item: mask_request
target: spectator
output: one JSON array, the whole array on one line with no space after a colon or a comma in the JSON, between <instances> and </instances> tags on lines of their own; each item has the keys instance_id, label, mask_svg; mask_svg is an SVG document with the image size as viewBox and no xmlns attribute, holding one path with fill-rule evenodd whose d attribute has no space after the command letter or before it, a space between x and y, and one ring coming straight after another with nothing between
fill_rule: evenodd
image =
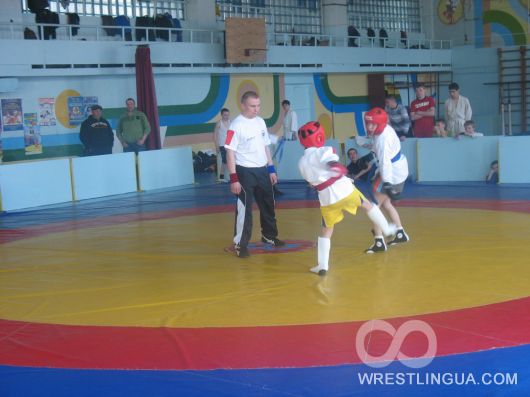
<instances>
[{"instance_id":1,"label":"spectator","mask_svg":"<svg viewBox=\"0 0 530 397\"><path fill-rule=\"evenodd\" d=\"M290 107L290 101L285 99L282 103L282 107L284 111L283 125L284 139L289 140L296 140L297 136L298 126L297 115Z\"/></svg>"},{"instance_id":2,"label":"spectator","mask_svg":"<svg viewBox=\"0 0 530 397\"><path fill-rule=\"evenodd\" d=\"M488 173L486 177L486 183L491 184L497 184L499 180L498 167L498 160L497 162L496 160L491 163L489 172Z\"/></svg>"},{"instance_id":3,"label":"spectator","mask_svg":"<svg viewBox=\"0 0 530 397\"><path fill-rule=\"evenodd\" d=\"M225 182L229 182L229 178L228 174L226 158L226 150L224 147L227 135L227 132L231 122L230 117L230 110L224 107L221 111L221 119L217 123L215 127L213 136L214 138L214 143L218 155L221 154L221 159L222 169L219 177L221 181Z\"/></svg>"},{"instance_id":4,"label":"spectator","mask_svg":"<svg viewBox=\"0 0 530 397\"><path fill-rule=\"evenodd\" d=\"M278 247L286 244L277 238L278 232L276 220L273 187L277 182L277 175L273 163L269 147L270 141L266 125L263 119L258 116L260 109L260 99L257 93L252 91L247 91L241 98L242 113L232 121L228 132L225 147L227 151L227 163L230 174L230 191L237 196L236 217L233 242L236 255L241 258L249 257L248 246L252 232L252 206L254 197L260 211L260 219L262 236L261 242Z\"/></svg>"},{"instance_id":5,"label":"spectator","mask_svg":"<svg viewBox=\"0 0 530 397\"><path fill-rule=\"evenodd\" d=\"M91 108L91 115L81 124L80 133L80 139L84 146L84 152L85 156L102 155L111 154L114 141L114 133L108 121L102 117L102 107L98 105L93 105Z\"/></svg>"},{"instance_id":6,"label":"spectator","mask_svg":"<svg viewBox=\"0 0 530 397\"><path fill-rule=\"evenodd\" d=\"M474 122L471 120L469 120L464 123L464 131L463 135L468 136L472 138L481 137L485 135L483 134L475 131L474 128Z\"/></svg>"},{"instance_id":7,"label":"spectator","mask_svg":"<svg viewBox=\"0 0 530 397\"><path fill-rule=\"evenodd\" d=\"M445 122L443 119L436 119L433 132L433 136L438 137L444 138L447 137L447 134Z\"/></svg>"},{"instance_id":8,"label":"spectator","mask_svg":"<svg viewBox=\"0 0 530 397\"><path fill-rule=\"evenodd\" d=\"M354 26L350 25L349 27L348 25L348 46L351 47L358 47L358 45L357 41L360 37L360 33L359 32Z\"/></svg>"},{"instance_id":9,"label":"spectator","mask_svg":"<svg viewBox=\"0 0 530 397\"><path fill-rule=\"evenodd\" d=\"M448 133L454 136L465 132L464 123L472 118L472 109L468 98L460 95L458 83L451 83L449 86L449 93L450 97L445 102L445 116Z\"/></svg>"},{"instance_id":10,"label":"spectator","mask_svg":"<svg viewBox=\"0 0 530 397\"><path fill-rule=\"evenodd\" d=\"M414 137L432 137L434 125L435 103L434 99L432 97L426 96L425 86L423 83L419 83L416 87L416 99L411 103L410 110L413 123L413 133Z\"/></svg>"},{"instance_id":11,"label":"spectator","mask_svg":"<svg viewBox=\"0 0 530 397\"><path fill-rule=\"evenodd\" d=\"M123 147L123 152L135 152L137 155L139 151L146 151L145 142L151 130L149 122L145 114L135 108L135 99L129 98L126 101L126 113L120 118L116 134Z\"/></svg>"},{"instance_id":12,"label":"spectator","mask_svg":"<svg viewBox=\"0 0 530 397\"><path fill-rule=\"evenodd\" d=\"M359 158L357 149L350 148L347 153L351 163L347 166L348 176L355 180L370 181L375 174L376 170L375 161L375 155L371 152L364 156Z\"/></svg>"},{"instance_id":13,"label":"spectator","mask_svg":"<svg viewBox=\"0 0 530 397\"><path fill-rule=\"evenodd\" d=\"M388 95L385 100L385 110L388 115L390 124L394 129L401 141L403 141L410 136L409 134L411 123L407 110L402 104L398 104L396 98L392 95Z\"/></svg>"}]
</instances>

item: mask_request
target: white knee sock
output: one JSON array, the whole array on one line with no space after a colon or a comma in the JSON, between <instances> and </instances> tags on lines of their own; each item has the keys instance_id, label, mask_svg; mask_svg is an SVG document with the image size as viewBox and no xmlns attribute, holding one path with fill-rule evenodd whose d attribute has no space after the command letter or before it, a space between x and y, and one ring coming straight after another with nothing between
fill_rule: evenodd
<instances>
[{"instance_id":1,"label":"white knee sock","mask_svg":"<svg viewBox=\"0 0 530 397\"><path fill-rule=\"evenodd\" d=\"M331 246L329 238L325 238L319 237L318 240L317 254L318 260L318 265L309 270L315 273L319 273L322 270L327 271L329 267L329 260L330 246Z\"/></svg>"},{"instance_id":2,"label":"white knee sock","mask_svg":"<svg viewBox=\"0 0 530 397\"><path fill-rule=\"evenodd\" d=\"M388 223L385 217L378 206L374 204L370 210L366 212L368 216L371 221L380 228L385 236L390 236L395 234L397 230L396 225Z\"/></svg>"}]
</instances>

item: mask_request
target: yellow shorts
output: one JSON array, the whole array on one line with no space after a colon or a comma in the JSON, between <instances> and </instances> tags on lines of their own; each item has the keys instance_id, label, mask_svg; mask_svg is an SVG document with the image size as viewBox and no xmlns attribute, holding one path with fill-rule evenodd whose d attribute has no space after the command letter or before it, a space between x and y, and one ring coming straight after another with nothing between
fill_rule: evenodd
<instances>
[{"instance_id":1,"label":"yellow shorts","mask_svg":"<svg viewBox=\"0 0 530 397\"><path fill-rule=\"evenodd\" d=\"M324 225L327 227L333 227L337 223L343 220L344 216L343 211L346 211L354 215L356 214L357 208L361 206L362 202L366 200L363 194L359 190L355 189L350 195L343 199L333 204L326 206L321 207L321 212L323 219Z\"/></svg>"}]
</instances>

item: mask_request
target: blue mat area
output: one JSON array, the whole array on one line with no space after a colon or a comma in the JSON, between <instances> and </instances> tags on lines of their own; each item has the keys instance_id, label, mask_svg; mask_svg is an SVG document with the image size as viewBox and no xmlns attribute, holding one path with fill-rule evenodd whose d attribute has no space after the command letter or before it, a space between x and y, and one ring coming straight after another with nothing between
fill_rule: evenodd
<instances>
[{"instance_id":1,"label":"blue mat area","mask_svg":"<svg viewBox=\"0 0 530 397\"><path fill-rule=\"evenodd\" d=\"M350 365L330 367L240 370L185 371L66 370L60 369L15 367L0 366L0 396L5 397L51 397L126 396L130 397L181 396L191 397L208 396L313 396L317 397L360 396L388 397L393 396L419 397L458 396L498 396L525 397L530 395L530 369L527 358L530 354L530 344L518 347L498 349L474 353L437 358L425 368L413 370L396 361L386 368L374 369L364 365ZM368 383L370 377L373 383Z\"/></svg>"}]
</instances>

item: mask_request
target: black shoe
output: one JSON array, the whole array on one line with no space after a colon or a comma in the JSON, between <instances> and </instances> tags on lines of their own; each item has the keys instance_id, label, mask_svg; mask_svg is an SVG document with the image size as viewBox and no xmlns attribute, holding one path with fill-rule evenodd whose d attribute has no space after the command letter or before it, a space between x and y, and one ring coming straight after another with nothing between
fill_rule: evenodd
<instances>
[{"instance_id":1,"label":"black shoe","mask_svg":"<svg viewBox=\"0 0 530 397\"><path fill-rule=\"evenodd\" d=\"M383 238L375 238L374 244L365 251L365 253L371 254L379 252L384 252L388 249Z\"/></svg>"},{"instance_id":2,"label":"black shoe","mask_svg":"<svg viewBox=\"0 0 530 397\"><path fill-rule=\"evenodd\" d=\"M274 195L277 196L281 196L285 194L276 187L274 187Z\"/></svg>"},{"instance_id":3,"label":"black shoe","mask_svg":"<svg viewBox=\"0 0 530 397\"><path fill-rule=\"evenodd\" d=\"M408 235L406 233L403 228L399 229L398 229L395 236L393 240L392 240L387 244L391 245L394 245L408 242L410 239Z\"/></svg>"},{"instance_id":4,"label":"black shoe","mask_svg":"<svg viewBox=\"0 0 530 397\"><path fill-rule=\"evenodd\" d=\"M242 247L238 245L235 245L234 249L235 249L236 256L237 256L240 258L246 258L250 256L250 254L247 247Z\"/></svg>"},{"instance_id":5,"label":"black shoe","mask_svg":"<svg viewBox=\"0 0 530 397\"><path fill-rule=\"evenodd\" d=\"M264 243L279 247L280 246L285 246L285 242L276 238L276 237L270 239L264 236L262 236L261 241Z\"/></svg>"}]
</instances>

